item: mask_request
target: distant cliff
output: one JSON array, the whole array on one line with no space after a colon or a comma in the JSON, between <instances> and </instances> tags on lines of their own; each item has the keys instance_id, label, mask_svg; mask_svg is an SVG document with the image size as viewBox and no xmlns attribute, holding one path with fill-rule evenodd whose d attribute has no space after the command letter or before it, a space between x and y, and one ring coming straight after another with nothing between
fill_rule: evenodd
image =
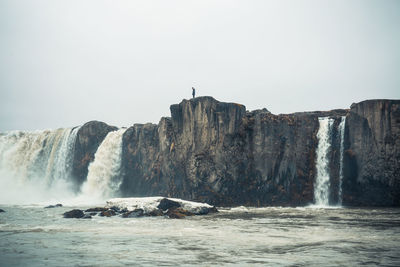
<instances>
[{"instance_id":1,"label":"distant cliff","mask_svg":"<svg viewBox=\"0 0 400 267\"><path fill-rule=\"evenodd\" d=\"M127 129L123 136L123 145L121 169L122 183L120 189L122 196L152 196L159 195L207 202L211 204L224 206L239 205L264 206L269 205L289 205L293 206L306 205L313 202L316 173L316 148L318 144L317 134L319 127L318 117L330 117L334 120L332 132L332 146L328 156L330 160L329 169L331 182L330 203L338 203L339 179L340 143L338 129L342 117L346 117L345 138L345 151L343 161L343 204L367 206L372 205L387 206L400 205L400 100L371 100L352 105L350 110L335 110L323 112L308 112L279 115L272 114L266 109L249 112L240 104L219 102L211 97L199 97L171 106L171 117L161 118L159 124L137 124ZM95 151L108 132L117 129L100 122L90 122L80 128L75 148L74 173L79 184L84 181L88 165L93 159Z\"/></svg>"}]
</instances>

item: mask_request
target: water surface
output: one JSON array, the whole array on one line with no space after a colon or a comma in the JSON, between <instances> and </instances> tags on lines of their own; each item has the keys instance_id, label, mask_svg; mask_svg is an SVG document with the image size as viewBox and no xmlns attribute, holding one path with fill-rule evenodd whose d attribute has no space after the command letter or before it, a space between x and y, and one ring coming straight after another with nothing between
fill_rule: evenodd
<instances>
[{"instance_id":1,"label":"water surface","mask_svg":"<svg viewBox=\"0 0 400 267\"><path fill-rule=\"evenodd\" d=\"M190 217L180 220L176 220L159 217L132 218L128 219L117 217L106 218L97 216L90 220L76 219L63 219L62 213L74 207L68 207L45 209L41 206L1 206L6 212L0 214L0 266L157 266L196 265L205 266L224 265L251 266L258 265L281 266L349 266L359 265L370 266L400 266L400 209L359 209L339 208L335 209L317 208L246 208L242 207L223 210L213 215Z\"/></svg>"}]
</instances>

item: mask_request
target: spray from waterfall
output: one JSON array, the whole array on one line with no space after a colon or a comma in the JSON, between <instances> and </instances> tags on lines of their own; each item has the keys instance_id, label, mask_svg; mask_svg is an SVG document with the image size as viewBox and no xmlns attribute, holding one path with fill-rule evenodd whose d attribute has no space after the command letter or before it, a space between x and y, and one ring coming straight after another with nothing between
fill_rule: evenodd
<instances>
[{"instance_id":1,"label":"spray from waterfall","mask_svg":"<svg viewBox=\"0 0 400 267\"><path fill-rule=\"evenodd\" d=\"M72 129L63 129L27 132L17 131L0 134L0 203L22 203L35 203L65 196L71 194L69 182L73 152L78 128Z\"/></svg>"},{"instance_id":2,"label":"spray from waterfall","mask_svg":"<svg viewBox=\"0 0 400 267\"><path fill-rule=\"evenodd\" d=\"M82 196L92 199L103 199L114 196L117 192L122 181L120 179L120 173L122 149L122 137L126 129L120 129L116 131L109 132L96 151L94 161L89 166L87 180L82 186Z\"/></svg>"},{"instance_id":3,"label":"spray from waterfall","mask_svg":"<svg viewBox=\"0 0 400 267\"><path fill-rule=\"evenodd\" d=\"M334 120L328 117L319 118L319 129L317 135L318 140L318 144L316 152L317 161L316 163L317 175L314 186L314 192L315 204L318 206L328 206L329 204L330 175L329 174L329 164L328 153L331 148L331 137L332 127Z\"/></svg>"},{"instance_id":4,"label":"spray from waterfall","mask_svg":"<svg viewBox=\"0 0 400 267\"><path fill-rule=\"evenodd\" d=\"M339 125L340 144L340 163L339 170L339 184L338 203L340 205L342 205L342 193L343 173L343 167L344 147L344 138L345 130L346 118L347 117L343 116Z\"/></svg>"}]
</instances>

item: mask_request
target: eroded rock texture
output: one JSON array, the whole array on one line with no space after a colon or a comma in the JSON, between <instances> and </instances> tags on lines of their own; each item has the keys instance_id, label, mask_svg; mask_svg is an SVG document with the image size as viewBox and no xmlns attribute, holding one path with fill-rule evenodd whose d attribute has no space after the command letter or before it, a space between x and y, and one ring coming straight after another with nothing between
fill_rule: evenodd
<instances>
[{"instance_id":1,"label":"eroded rock texture","mask_svg":"<svg viewBox=\"0 0 400 267\"><path fill-rule=\"evenodd\" d=\"M161 118L159 124L136 124L126 130L123 136L121 172L122 182L120 189L122 195L127 197L160 196L172 197L205 202L215 205L228 206L235 205L264 206L271 205L294 206L313 204L314 198L314 185L316 177L316 149L318 145L317 133L319 128L318 117L329 117L334 120L331 132L331 148L328 152L330 180L331 185L329 195L330 204L339 204L340 178L340 143L339 124L345 116L346 122L344 141L343 182L343 204L360 206L400 206L400 151L400 100L371 100L352 105L350 110L340 110L309 112L275 115L265 109L247 112L245 106L234 103L222 103L210 97L199 97L171 106L171 117ZM116 128L100 122L88 122L79 131L75 148L74 175L80 185L86 178L88 165L93 159L97 148L108 133Z\"/></svg>"},{"instance_id":2,"label":"eroded rock texture","mask_svg":"<svg viewBox=\"0 0 400 267\"><path fill-rule=\"evenodd\" d=\"M346 132L345 168L344 191L344 204L367 206L400 206L400 100L368 100L351 106Z\"/></svg>"},{"instance_id":3,"label":"eroded rock texture","mask_svg":"<svg viewBox=\"0 0 400 267\"><path fill-rule=\"evenodd\" d=\"M171 105L171 118L162 118L159 124L135 125L127 130L123 138L123 156L122 171L124 179L121 189L125 196L141 196L162 195L206 202L216 205L305 205L313 202L313 185L315 173L315 148L317 144L316 135L318 128L318 116L341 116L346 114L346 109L329 112L301 113L286 115L274 115L264 109L247 113L243 105L232 103L221 103L210 97L201 97L190 100L184 100L178 105Z\"/></svg>"}]
</instances>

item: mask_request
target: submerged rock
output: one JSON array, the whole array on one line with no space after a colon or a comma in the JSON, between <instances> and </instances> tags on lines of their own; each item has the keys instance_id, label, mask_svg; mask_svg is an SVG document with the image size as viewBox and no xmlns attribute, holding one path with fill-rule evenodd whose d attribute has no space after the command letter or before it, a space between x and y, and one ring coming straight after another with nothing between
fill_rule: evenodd
<instances>
[{"instance_id":1,"label":"submerged rock","mask_svg":"<svg viewBox=\"0 0 400 267\"><path fill-rule=\"evenodd\" d=\"M142 209L136 209L132 211L128 211L122 214L122 217L125 218L133 218L140 217L144 216L144 210Z\"/></svg>"},{"instance_id":2,"label":"submerged rock","mask_svg":"<svg viewBox=\"0 0 400 267\"><path fill-rule=\"evenodd\" d=\"M52 208L61 207L64 205L60 204L56 204L54 205L50 205L43 208Z\"/></svg>"},{"instance_id":3,"label":"submerged rock","mask_svg":"<svg viewBox=\"0 0 400 267\"><path fill-rule=\"evenodd\" d=\"M104 217L108 217L115 216L116 214L116 212L112 209L107 209L109 210L102 211L99 215Z\"/></svg>"},{"instance_id":4,"label":"submerged rock","mask_svg":"<svg viewBox=\"0 0 400 267\"><path fill-rule=\"evenodd\" d=\"M83 218L82 216L82 219L92 219L92 216L89 214L85 214Z\"/></svg>"},{"instance_id":5,"label":"submerged rock","mask_svg":"<svg viewBox=\"0 0 400 267\"><path fill-rule=\"evenodd\" d=\"M93 208L90 208L85 210L85 212L102 212L108 210L107 208L103 207L97 207Z\"/></svg>"},{"instance_id":6,"label":"submerged rock","mask_svg":"<svg viewBox=\"0 0 400 267\"><path fill-rule=\"evenodd\" d=\"M0 209L0 213L2 212L6 212L2 209Z\"/></svg>"},{"instance_id":7,"label":"submerged rock","mask_svg":"<svg viewBox=\"0 0 400 267\"><path fill-rule=\"evenodd\" d=\"M63 214L64 218L82 218L86 215L85 214L82 210L76 209L66 212Z\"/></svg>"}]
</instances>

